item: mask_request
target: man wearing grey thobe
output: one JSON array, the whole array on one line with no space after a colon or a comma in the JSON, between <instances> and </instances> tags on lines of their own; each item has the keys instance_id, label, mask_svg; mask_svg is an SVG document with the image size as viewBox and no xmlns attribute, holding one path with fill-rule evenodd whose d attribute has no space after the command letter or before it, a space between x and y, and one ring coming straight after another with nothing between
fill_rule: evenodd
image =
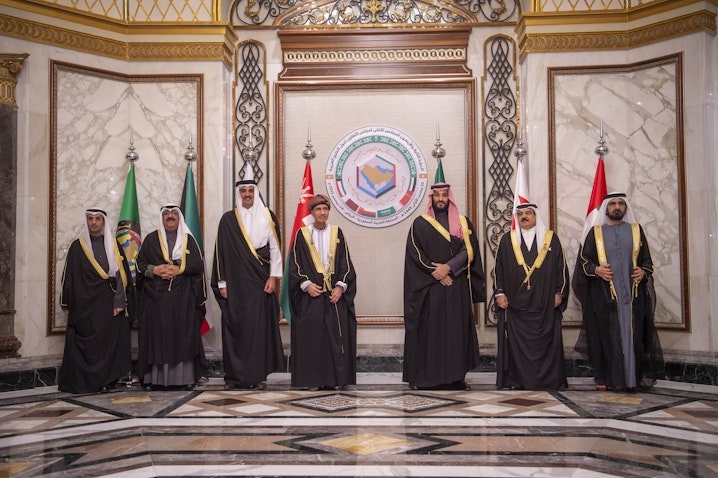
<instances>
[{"instance_id":1,"label":"man wearing grey thobe","mask_svg":"<svg viewBox=\"0 0 718 478\"><path fill-rule=\"evenodd\" d=\"M600 216L602 224L596 224L589 232L579 254L580 273L586 276L583 307L583 324L589 359L594 372L596 389L600 391L606 390L635 392L640 387L649 387L666 374L660 344L654 323L655 295L653 288L653 265L647 240L642 227L637 223L625 193L612 193L605 196L601 209L605 214Z\"/></svg>"}]
</instances>

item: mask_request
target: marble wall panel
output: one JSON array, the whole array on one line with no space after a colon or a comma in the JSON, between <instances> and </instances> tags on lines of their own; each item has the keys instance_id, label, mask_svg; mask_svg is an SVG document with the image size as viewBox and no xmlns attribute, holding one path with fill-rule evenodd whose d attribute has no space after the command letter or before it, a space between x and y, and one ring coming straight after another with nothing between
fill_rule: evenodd
<instances>
[{"instance_id":1,"label":"marble wall panel","mask_svg":"<svg viewBox=\"0 0 718 478\"><path fill-rule=\"evenodd\" d=\"M66 64L54 64L54 89L55 109L53 169L52 185L54 206L50 243L50 276L52 280L49 305L52 331L62 331L65 317L56 305L61 287L61 274L69 245L82 231L85 208L98 207L106 210L114 231L123 196L128 167L125 156L131 141L141 158L135 164L138 199L143 236L159 226L159 207L165 204L179 204L187 165L183 156L192 135L194 145L202 148L197 134L201 124L199 76L129 77L109 74ZM195 171L195 181L201 181L201 171Z\"/></svg>"},{"instance_id":2,"label":"marble wall panel","mask_svg":"<svg viewBox=\"0 0 718 478\"><path fill-rule=\"evenodd\" d=\"M436 128L439 123L441 141L446 152L443 164L446 180L450 183L459 208L463 212L467 211L468 192L473 186L468 175L468 91L465 84L452 87L417 87L409 89L383 88L358 88L346 87L314 89L310 87L288 90L280 94L282 116L277 119L285 136L276 139L282 144L283 183L285 198L282 214L285 218L283 238L291 233L305 163L301 155L307 141L307 130L311 123L311 141L317 154L311 165L315 193L327 193L324 177L329 155L340 140L350 132L368 125L384 125L398 130L410 137L420 148L428 167L429 184L433 184L437 163L431 154L436 138ZM349 221L333 208L329 222L339 225L345 234L357 273L357 293L356 304L358 319L400 321L403 317L403 274L406 239L412 220L426 211L428 199L424 198L412 215L392 226L381 228L362 227Z\"/></svg>"},{"instance_id":3,"label":"marble wall panel","mask_svg":"<svg viewBox=\"0 0 718 478\"><path fill-rule=\"evenodd\" d=\"M567 250L567 258L570 264L574 262L597 161L597 155L588 155L577 148L597 142L601 120L609 152L604 158L608 191L626 191L638 220L644 228L651 248L657 297L656 321L667 326L681 328L689 318L683 311L683 281L687 281L681 258L681 231L682 209L685 199L683 188L682 125L681 119L682 105L679 95L682 72L678 57L654 63L618 68L612 67L581 70L552 70L550 87L553 94L552 111L554 118L555 141L552 145L554 153L550 159L555 165L555 208L559 233ZM581 320L576 302L567 315L568 320Z\"/></svg>"}]
</instances>

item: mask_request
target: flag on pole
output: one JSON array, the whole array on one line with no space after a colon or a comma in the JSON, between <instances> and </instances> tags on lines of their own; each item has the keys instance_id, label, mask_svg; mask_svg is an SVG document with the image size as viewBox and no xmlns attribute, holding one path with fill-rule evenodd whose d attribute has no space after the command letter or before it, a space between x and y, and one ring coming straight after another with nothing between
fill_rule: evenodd
<instances>
[{"instance_id":1,"label":"flag on pole","mask_svg":"<svg viewBox=\"0 0 718 478\"><path fill-rule=\"evenodd\" d=\"M607 193L606 181L603 157L599 156L591 194L589 201L586 218L580 241L582 247L590 229L596 222L595 220L597 215L601 214L600 208L602 204L603 200Z\"/></svg>"},{"instance_id":2,"label":"flag on pole","mask_svg":"<svg viewBox=\"0 0 718 478\"><path fill-rule=\"evenodd\" d=\"M287 260L292 249L294 238L298 230L304 226L313 223L314 220L308 208L308 201L314 194L313 183L310 162L307 160L305 168L293 226L292 232L289 238L287 252ZM287 322L291 322L291 313L289 305L289 291L288 293L289 283L287 261L285 261L285 266L280 291L280 304L285 318Z\"/></svg>"},{"instance_id":3,"label":"flag on pole","mask_svg":"<svg viewBox=\"0 0 718 478\"><path fill-rule=\"evenodd\" d=\"M118 224L116 234L116 238L128 263L132 278L133 285L134 284L136 275L136 260L142 242L141 237L140 218L138 204L134 165L131 163L127 176L121 208L118 219Z\"/></svg>"},{"instance_id":4,"label":"flag on pole","mask_svg":"<svg viewBox=\"0 0 718 478\"><path fill-rule=\"evenodd\" d=\"M530 196L528 184L524 169L523 159L519 158L518 160L516 178L516 183L514 191L514 195L512 213L512 220L511 229L516 230L516 220L515 222L516 209L518 205L530 203Z\"/></svg>"},{"instance_id":5,"label":"flag on pole","mask_svg":"<svg viewBox=\"0 0 718 478\"><path fill-rule=\"evenodd\" d=\"M572 288L577 299L583 304L585 299L587 284L587 280L581 271L580 253L586 238L593 225L597 223L596 217L603 212L600 209L604 198L607 192L604 164L603 157L599 156L591 194L589 201L585 222L580 241L579 248L572 278ZM578 343L584 344L583 329ZM585 345L577 346L577 350L585 350Z\"/></svg>"},{"instance_id":6,"label":"flag on pole","mask_svg":"<svg viewBox=\"0 0 718 478\"><path fill-rule=\"evenodd\" d=\"M136 261L142 242L141 237L140 218L138 205L134 163L131 162L126 181L121 208L118 219L116 234L116 239L128 265L131 275L131 284L127 291L127 315L132 324L135 320L135 314L138 309L138 296L136 288L136 278L137 270Z\"/></svg>"},{"instance_id":7,"label":"flag on pole","mask_svg":"<svg viewBox=\"0 0 718 478\"><path fill-rule=\"evenodd\" d=\"M437 170L436 170L434 183L436 184L441 183L446 183L444 174L443 167L441 160L439 159Z\"/></svg>"},{"instance_id":8,"label":"flag on pole","mask_svg":"<svg viewBox=\"0 0 718 478\"><path fill-rule=\"evenodd\" d=\"M204 251L198 203L195 187L194 177L190 162L188 161L185 180L180 205L180 209L184 216L185 221L195 239L204 259ZM211 309L207 309L200 331L201 335L206 334L213 326L213 322L210 313ZM206 289L206 297L209 293ZM205 287L207 287L206 280Z\"/></svg>"}]
</instances>

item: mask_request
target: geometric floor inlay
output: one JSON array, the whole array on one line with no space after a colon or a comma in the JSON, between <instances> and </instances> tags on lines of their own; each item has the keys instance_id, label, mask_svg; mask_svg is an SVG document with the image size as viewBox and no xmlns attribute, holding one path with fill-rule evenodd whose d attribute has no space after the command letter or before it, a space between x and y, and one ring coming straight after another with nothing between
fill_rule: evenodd
<instances>
[{"instance_id":1,"label":"geometric floor inlay","mask_svg":"<svg viewBox=\"0 0 718 478\"><path fill-rule=\"evenodd\" d=\"M129 390L95 395L72 395L53 392L45 399L34 392L25 397L0 398L0 477L56 477L261 476L303 477L320 476L421 476L429 477L519 476L595 478L618 477L718 477L718 393L692 392L664 388L632 395L596 391L591 381L559 392L496 390L489 380L470 383L473 390L410 390L406 384L355 386L339 392L291 389L287 374L268 379L268 390L223 390L222 380L185 392Z\"/></svg>"}]
</instances>

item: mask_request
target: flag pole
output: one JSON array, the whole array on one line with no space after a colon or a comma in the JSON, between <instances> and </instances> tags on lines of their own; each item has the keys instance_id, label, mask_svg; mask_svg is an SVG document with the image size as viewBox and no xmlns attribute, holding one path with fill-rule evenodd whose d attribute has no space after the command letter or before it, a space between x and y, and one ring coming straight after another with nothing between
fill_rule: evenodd
<instances>
[{"instance_id":1,"label":"flag pole","mask_svg":"<svg viewBox=\"0 0 718 478\"><path fill-rule=\"evenodd\" d=\"M302 152L302 157L305 161L305 168L299 193L298 201L292 231L287 242L287 250L284 270L280 288L280 295L279 299L282 312L286 321L291 324L291 312L289 304L289 293L288 289L289 277L288 259L292 249L294 238L301 227L302 227L314 221L309 211L307 202L314 194L313 183L311 169L311 161L316 158L316 153L311 142L311 129L308 123L307 130L307 141L305 148Z\"/></svg>"}]
</instances>

